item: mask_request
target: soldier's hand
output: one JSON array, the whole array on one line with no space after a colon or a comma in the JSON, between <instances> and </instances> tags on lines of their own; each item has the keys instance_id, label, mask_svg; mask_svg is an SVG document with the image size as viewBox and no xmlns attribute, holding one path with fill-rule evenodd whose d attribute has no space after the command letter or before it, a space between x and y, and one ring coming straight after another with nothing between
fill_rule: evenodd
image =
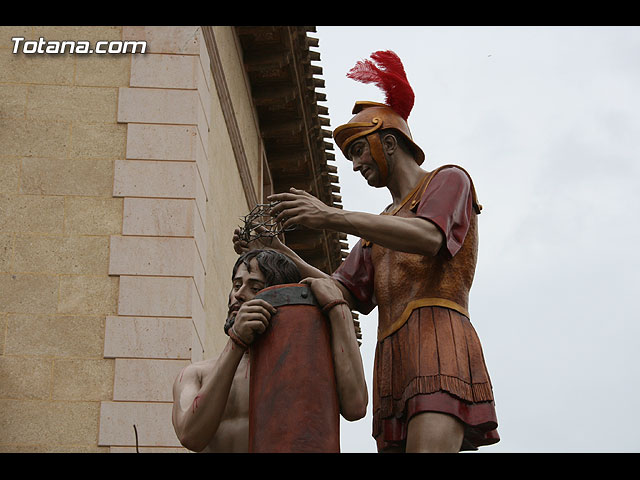
<instances>
[{"instance_id":1,"label":"soldier's hand","mask_svg":"<svg viewBox=\"0 0 640 480\"><path fill-rule=\"evenodd\" d=\"M282 222L284 228L298 224L314 229L320 229L325 228L327 217L334 207L329 207L317 198L305 191L292 188L288 193L273 194L268 197L268 201L279 202L271 210L271 214L277 222Z\"/></svg>"},{"instance_id":2,"label":"soldier's hand","mask_svg":"<svg viewBox=\"0 0 640 480\"><path fill-rule=\"evenodd\" d=\"M342 293L335 283L331 278L314 278L310 277L302 280L300 283L309 285L318 303L321 307L337 299L343 299Z\"/></svg>"}]
</instances>

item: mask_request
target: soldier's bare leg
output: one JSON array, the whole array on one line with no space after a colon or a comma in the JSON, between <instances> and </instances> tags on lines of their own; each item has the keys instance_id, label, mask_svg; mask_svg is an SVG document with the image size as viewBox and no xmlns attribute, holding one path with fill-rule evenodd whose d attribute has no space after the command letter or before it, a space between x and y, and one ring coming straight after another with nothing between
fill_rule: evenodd
<instances>
[{"instance_id":1,"label":"soldier's bare leg","mask_svg":"<svg viewBox=\"0 0 640 480\"><path fill-rule=\"evenodd\" d=\"M456 418L450 415L434 412L423 412L412 417L408 424L406 448L406 453L457 453L461 446L464 434L464 425Z\"/></svg>"}]
</instances>

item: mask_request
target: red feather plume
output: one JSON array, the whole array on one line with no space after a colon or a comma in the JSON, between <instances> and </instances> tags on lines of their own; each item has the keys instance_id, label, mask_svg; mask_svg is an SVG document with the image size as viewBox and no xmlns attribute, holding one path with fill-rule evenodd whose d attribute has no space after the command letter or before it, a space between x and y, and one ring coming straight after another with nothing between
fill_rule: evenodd
<instances>
[{"instance_id":1,"label":"red feather plume","mask_svg":"<svg viewBox=\"0 0 640 480\"><path fill-rule=\"evenodd\" d=\"M386 94L385 103L406 120L411 112L414 104L415 95L407 79L403 65L399 57L392 51L378 51L371 54L372 61L368 59L358 61L354 67L347 73L347 77L363 83L374 83Z\"/></svg>"}]
</instances>

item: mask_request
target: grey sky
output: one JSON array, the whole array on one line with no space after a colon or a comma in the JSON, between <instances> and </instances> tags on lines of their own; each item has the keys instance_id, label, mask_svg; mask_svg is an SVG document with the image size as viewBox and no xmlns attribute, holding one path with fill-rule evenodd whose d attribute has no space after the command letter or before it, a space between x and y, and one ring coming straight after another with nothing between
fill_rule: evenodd
<instances>
[{"instance_id":1,"label":"grey sky","mask_svg":"<svg viewBox=\"0 0 640 480\"><path fill-rule=\"evenodd\" d=\"M394 50L401 58L417 98L409 122L414 138L426 153L425 169L451 163L462 165L473 176L481 205L479 262L470 300L471 320L479 334L494 387L501 442L480 452L640 452L640 441L635 434L640 425L634 412L640 388L640 323L634 300L640 294L637 207L640 203L640 27L350 27L317 27L332 129L349 120L355 100L384 101L377 87L348 80L345 73L359 60L378 50ZM379 213L390 201L388 191L371 189L336 149L344 209ZM342 422L343 452L375 452L370 415L357 423ZM365 372L370 385L377 318L376 311L362 319Z\"/></svg>"}]
</instances>

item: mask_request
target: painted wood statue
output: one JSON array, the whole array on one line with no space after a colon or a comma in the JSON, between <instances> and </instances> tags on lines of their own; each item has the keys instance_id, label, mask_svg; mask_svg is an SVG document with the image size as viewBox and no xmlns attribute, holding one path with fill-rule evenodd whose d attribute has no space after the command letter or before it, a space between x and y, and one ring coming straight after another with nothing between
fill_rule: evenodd
<instances>
[{"instance_id":1,"label":"painted wood statue","mask_svg":"<svg viewBox=\"0 0 640 480\"><path fill-rule=\"evenodd\" d=\"M481 211L471 177L461 166L445 165L428 171L421 168L425 159L424 151L413 141L407 122L414 103L414 93L407 79L401 60L392 51L378 51L356 65L347 75L355 80L378 85L386 94L385 102L355 102L352 120L334 130L334 141L371 188L387 188L393 201L380 215L348 211L328 206L305 191L297 190L272 195L269 200L277 203L272 210L275 220L287 228L298 225L347 233L361 238L340 267L331 276L308 265L293 251L276 238L271 239L269 247L285 253L295 261L303 276L333 279L352 309L366 314L378 307L378 330L373 385L373 434L379 452L457 452L499 442L494 396L480 341L470 320L468 298L475 272L478 247L478 216ZM238 252L251 248L250 242L243 241L236 231L233 244Z\"/></svg>"}]
</instances>

